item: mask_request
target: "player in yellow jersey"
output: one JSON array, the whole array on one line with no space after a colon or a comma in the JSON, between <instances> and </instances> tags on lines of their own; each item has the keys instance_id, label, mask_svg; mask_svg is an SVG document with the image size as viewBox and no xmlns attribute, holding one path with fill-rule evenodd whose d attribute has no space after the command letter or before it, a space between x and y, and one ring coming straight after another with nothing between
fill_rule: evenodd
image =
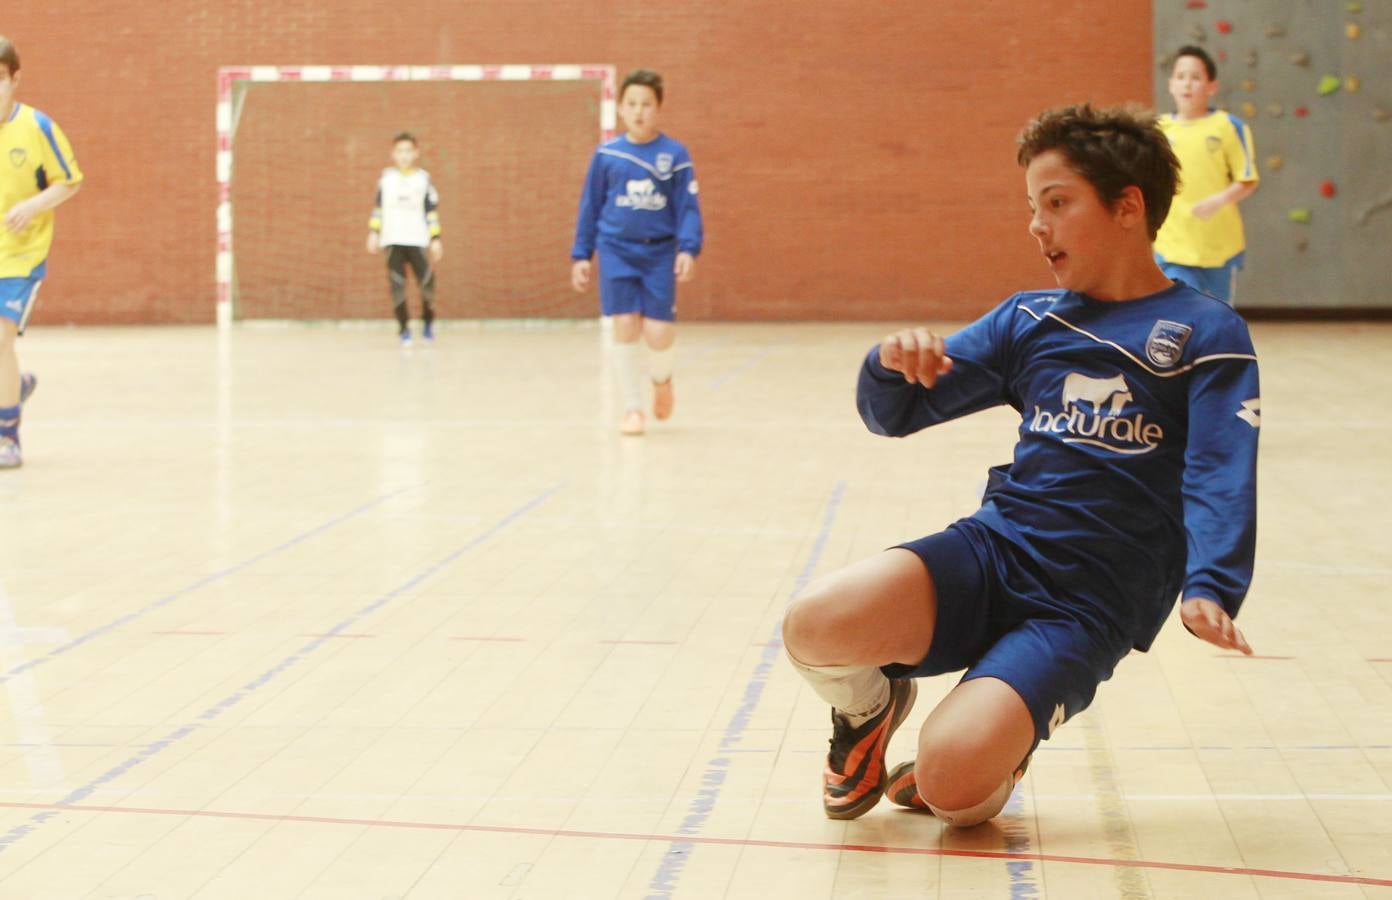
<instances>
[{"instance_id":1,"label":"player in yellow jersey","mask_svg":"<svg viewBox=\"0 0 1392 900\"><path fill-rule=\"evenodd\" d=\"M54 209L77 192L83 178L66 137L54 121L40 111L14 100L20 80L20 59L12 42L0 35L0 468L16 468L22 461L19 438L20 410L36 384L33 374L20 374L16 352L16 338L23 332L46 268L46 260L53 236Z\"/></svg>"},{"instance_id":2,"label":"player in yellow jersey","mask_svg":"<svg viewBox=\"0 0 1392 900\"><path fill-rule=\"evenodd\" d=\"M1202 47L1184 46L1177 51L1168 85L1177 112L1160 117L1160 126L1169 139L1181 166L1181 188L1155 241L1156 259L1165 274L1233 305L1237 270L1244 266L1245 236L1237 204L1256 190L1259 179L1251 130L1238 116L1209 106L1218 89L1216 65Z\"/></svg>"}]
</instances>

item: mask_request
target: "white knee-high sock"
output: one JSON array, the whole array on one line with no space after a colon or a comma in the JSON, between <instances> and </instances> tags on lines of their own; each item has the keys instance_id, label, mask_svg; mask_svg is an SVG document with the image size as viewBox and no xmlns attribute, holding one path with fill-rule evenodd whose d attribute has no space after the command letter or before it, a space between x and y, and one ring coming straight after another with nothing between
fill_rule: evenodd
<instances>
[{"instance_id":1,"label":"white knee-high sock","mask_svg":"<svg viewBox=\"0 0 1392 900\"><path fill-rule=\"evenodd\" d=\"M639 342L614 342L613 347L616 380L625 411L642 410L641 364L640 355L641 348Z\"/></svg>"},{"instance_id":2,"label":"white knee-high sock","mask_svg":"<svg viewBox=\"0 0 1392 900\"><path fill-rule=\"evenodd\" d=\"M801 663L788 652L788 658L812 688L816 694L849 719L853 726L857 726L881 711L890 698L890 681L876 666L811 666Z\"/></svg>"},{"instance_id":3,"label":"white knee-high sock","mask_svg":"<svg viewBox=\"0 0 1392 900\"><path fill-rule=\"evenodd\" d=\"M657 384L665 383L672 378L673 371L674 345L670 345L662 350L649 349L648 358L649 373L652 381Z\"/></svg>"}]
</instances>

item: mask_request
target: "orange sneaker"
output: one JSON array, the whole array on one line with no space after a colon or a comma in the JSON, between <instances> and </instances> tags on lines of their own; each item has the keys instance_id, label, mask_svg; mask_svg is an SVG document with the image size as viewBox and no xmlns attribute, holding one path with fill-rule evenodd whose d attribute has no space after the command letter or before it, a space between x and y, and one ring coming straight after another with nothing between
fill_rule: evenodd
<instances>
[{"instance_id":1,"label":"orange sneaker","mask_svg":"<svg viewBox=\"0 0 1392 900\"><path fill-rule=\"evenodd\" d=\"M642 412L637 410L630 410L625 415L621 422L619 430L622 435L627 436L640 436L644 434L645 426L644 416Z\"/></svg>"},{"instance_id":2,"label":"orange sneaker","mask_svg":"<svg viewBox=\"0 0 1392 900\"><path fill-rule=\"evenodd\" d=\"M897 805L914 810L932 812L917 790L914 768L916 763L911 760L898 765L889 773L886 793L890 800Z\"/></svg>"},{"instance_id":3,"label":"orange sneaker","mask_svg":"<svg viewBox=\"0 0 1392 900\"><path fill-rule=\"evenodd\" d=\"M672 379L668 378L665 382L653 382L653 415L659 421L668 419L672 414L674 403L674 397Z\"/></svg>"},{"instance_id":4,"label":"orange sneaker","mask_svg":"<svg viewBox=\"0 0 1392 900\"><path fill-rule=\"evenodd\" d=\"M916 685L912 679L895 679L890 681L890 699L882 711L858 727L853 727L843 713L832 710L833 732L824 772L824 786L823 797L825 814L831 819L855 819L874 807L886 790L887 779L884 759L889 740L912 708L916 695Z\"/></svg>"},{"instance_id":5,"label":"orange sneaker","mask_svg":"<svg viewBox=\"0 0 1392 900\"><path fill-rule=\"evenodd\" d=\"M914 810L932 812L926 802L918 792L914 770L915 764L913 760L897 764L890 772L885 792L891 801L897 805ZM1032 755L1026 757L1014 774L1013 783L1018 784L1027 770Z\"/></svg>"}]
</instances>

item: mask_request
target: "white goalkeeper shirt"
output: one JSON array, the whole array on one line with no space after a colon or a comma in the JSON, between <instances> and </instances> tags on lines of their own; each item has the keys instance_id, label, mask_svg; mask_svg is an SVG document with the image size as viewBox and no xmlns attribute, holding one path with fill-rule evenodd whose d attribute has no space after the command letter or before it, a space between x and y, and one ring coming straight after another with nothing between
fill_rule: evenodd
<instances>
[{"instance_id":1,"label":"white goalkeeper shirt","mask_svg":"<svg viewBox=\"0 0 1392 900\"><path fill-rule=\"evenodd\" d=\"M432 239L440 235L438 212L438 194L427 171L419 168L403 170L393 166L384 169L379 179L375 205L369 227L379 233L381 246L404 246L427 247Z\"/></svg>"}]
</instances>

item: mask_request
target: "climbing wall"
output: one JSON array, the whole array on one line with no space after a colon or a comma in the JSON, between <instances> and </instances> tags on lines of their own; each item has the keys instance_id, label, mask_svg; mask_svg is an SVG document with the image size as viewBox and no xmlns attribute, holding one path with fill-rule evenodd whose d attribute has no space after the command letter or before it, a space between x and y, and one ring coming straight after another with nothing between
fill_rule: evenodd
<instances>
[{"instance_id":1,"label":"climbing wall","mask_svg":"<svg viewBox=\"0 0 1392 900\"><path fill-rule=\"evenodd\" d=\"M1155 105L1159 111L1174 111L1167 85L1174 50L1187 43L1201 46L1216 60L1220 89L1215 103L1250 123L1262 186L1241 205L1247 236L1247 264L1238 281L1237 305L1244 308L1327 309L1371 308L1392 309L1392 0L1154 0Z\"/></svg>"}]
</instances>

